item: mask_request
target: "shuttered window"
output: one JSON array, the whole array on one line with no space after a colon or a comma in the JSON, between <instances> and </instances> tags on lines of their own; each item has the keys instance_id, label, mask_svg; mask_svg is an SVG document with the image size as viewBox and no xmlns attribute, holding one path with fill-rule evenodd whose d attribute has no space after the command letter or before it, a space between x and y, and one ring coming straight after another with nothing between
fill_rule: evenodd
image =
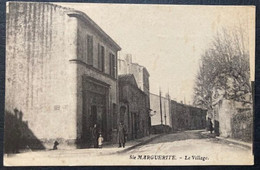
<instances>
[{"instance_id":1,"label":"shuttered window","mask_svg":"<svg viewBox=\"0 0 260 170\"><path fill-rule=\"evenodd\" d=\"M98 45L98 67L103 73L104 71L104 63L105 51L104 46L103 46L99 44Z\"/></svg>"},{"instance_id":2,"label":"shuttered window","mask_svg":"<svg viewBox=\"0 0 260 170\"><path fill-rule=\"evenodd\" d=\"M87 35L87 62L89 65L93 65L93 36Z\"/></svg>"},{"instance_id":3,"label":"shuttered window","mask_svg":"<svg viewBox=\"0 0 260 170\"><path fill-rule=\"evenodd\" d=\"M114 54L110 53L109 55L110 61L110 75L115 78L116 78L116 69L117 71L116 64L116 59Z\"/></svg>"}]
</instances>

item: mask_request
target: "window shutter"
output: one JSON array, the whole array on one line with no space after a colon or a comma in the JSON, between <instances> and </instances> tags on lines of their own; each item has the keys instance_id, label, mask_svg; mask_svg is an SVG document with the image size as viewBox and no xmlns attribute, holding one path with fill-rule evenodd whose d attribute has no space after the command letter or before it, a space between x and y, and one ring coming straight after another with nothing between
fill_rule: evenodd
<instances>
[{"instance_id":1,"label":"window shutter","mask_svg":"<svg viewBox=\"0 0 260 170\"><path fill-rule=\"evenodd\" d=\"M98 67L100 70L100 44L98 42Z\"/></svg>"},{"instance_id":2,"label":"window shutter","mask_svg":"<svg viewBox=\"0 0 260 170\"><path fill-rule=\"evenodd\" d=\"M87 35L87 63L91 65L93 65L93 36Z\"/></svg>"}]
</instances>

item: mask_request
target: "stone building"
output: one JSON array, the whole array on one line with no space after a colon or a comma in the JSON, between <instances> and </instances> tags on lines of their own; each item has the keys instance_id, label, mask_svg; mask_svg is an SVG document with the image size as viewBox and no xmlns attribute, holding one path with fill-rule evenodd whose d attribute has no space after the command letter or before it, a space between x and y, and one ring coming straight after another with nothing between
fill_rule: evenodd
<instances>
[{"instance_id":1,"label":"stone building","mask_svg":"<svg viewBox=\"0 0 260 170\"><path fill-rule=\"evenodd\" d=\"M171 106L172 124L172 130L174 131L183 130L187 130L202 129L206 128L206 119L207 111L200 108L198 108L184 104L180 103L178 103L175 101L171 100Z\"/></svg>"},{"instance_id":2,"label":"stone building","mask_svg":"<svg viewBox=\"0 0 260 170\"><path fill-rule=\"evenodd\" d=\"M146 107L147 113L150 113L151 109L150 108L150 90L149 79L150 75L148 71L145 67L138 64L132 62L132 56L131 54L127 54L125 55L120 55L118 59L118 75L123 75L132 74L134 77L138 87L140 89L145 93L146 99ZM151 118L149 118L149 124L151 127Z\"/></svg>"},{"instance_id":3,"label":"stone building","mask_svg":"<svg viewBox=\"0 0 260 170\"><path fill-rule=\"evenodd\" d=\"M137 83L138 87L146 94L148 98L147 103L148 101L147 106L149 106L149 94L150 90L149 83L149 78L150 76L148 71L145 67L138 64L132 62L132 55L130 54L126 54L128 55L120 56L120 58L118 60L118 74L120 75L129 74L133 74Z\"/></svg>"},{"instance_id":4,"label":"stone building","mask_svg":"<svg viewBox=\"0 0 260 170\"><path fill-rule=\"evenodd\" d=\"M128 139L134 139L143 137L149 135L150 121L149 122L150 115L149 117L149 112L147 112L147 98L145 93L140 89L139 89L134 76L133 74L127 74L125 75L119 75L118 79L119 81L119 92L120 110L119 108L120 116L120 122L124 122L124 124L127 128L128 134Z\"/></svg>"},{"instance_id":5,"label":"stone building","mask_svg":"<svg viewBox=\"0 0 260 170\"><path fill-rule=\"evenodd\" d=\"M114 128L117 123L118 105L117 60L117 54L120 49L119 45L113 40L92 20L85 13L71 9L48 3L10 2L7 4L6 23L7 28L6 35L6 87L5 110L6 114L20 121L31 133L21 135L27 142L37 141L47 147L55 140L65 144L85 144L89 143L91 138L90 129L94 124L98 125L106 141L110 141ZM9 127L13 122L8 122L9 118L4 126ZM9 134L8 128L5 128L5 137Z\"/></svg>"}]
</instances>

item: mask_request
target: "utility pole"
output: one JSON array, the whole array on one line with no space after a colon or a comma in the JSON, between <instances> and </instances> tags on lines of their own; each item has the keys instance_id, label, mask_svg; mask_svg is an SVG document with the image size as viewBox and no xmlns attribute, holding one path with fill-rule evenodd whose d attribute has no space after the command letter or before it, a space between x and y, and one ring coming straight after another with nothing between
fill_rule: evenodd
<instances>
[{"instance_id":1,"label":"utility pole","mask_svg":"<svg viewBox=\"0 0 260 170\"><path fill-rule=\"evenodd\" d=\"M165 117L165 126L166 124L166 113L164 117Z\"/></svg>"},{"instance_id":2,"label":"utility pole","mask_svg":"<svg viewBox=\"0 0 260 170\"><path fill-rule=\"evenodd\" d=\"M161 125L163 125L163 118L162 113L162 109L161 96L161 88L159 88L160 102L160 111L161 121Z\"/></svg>"},{"instance_id":3,"label":"utility pole","mask_svg":"<svg viewBox=\"0 0 260 170\"><path fill-rule=\"evenodd\" d=\"M165 101L164 103L164 112L165 124L166 126L166 110Z\"/></svg>"}]
</instances>

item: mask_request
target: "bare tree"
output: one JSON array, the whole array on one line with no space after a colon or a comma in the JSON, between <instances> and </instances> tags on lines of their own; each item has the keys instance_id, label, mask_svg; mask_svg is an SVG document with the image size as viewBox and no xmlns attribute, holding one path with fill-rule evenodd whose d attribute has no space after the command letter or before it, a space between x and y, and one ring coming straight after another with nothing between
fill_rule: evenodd
<instances>
[{"instance_id":1,"label":"bare tree","mask_svg":"<svg viewBox=\"0 0 260 170\"><path fill-rule=\"evenodd\" d=\"M227 99L236 101L241 102L244 104L252 104L251 96L250 75L249 53L247 44L247 39L245 39L245 32L240 28L238 29L233 29L229 31L227 29L223 29L214 37L210 46L201 57L201 64L196 78L194 90L194 105L199 106L206 109L211 110L214 103L222 99Z\"/></svg>"}]
</instances>

